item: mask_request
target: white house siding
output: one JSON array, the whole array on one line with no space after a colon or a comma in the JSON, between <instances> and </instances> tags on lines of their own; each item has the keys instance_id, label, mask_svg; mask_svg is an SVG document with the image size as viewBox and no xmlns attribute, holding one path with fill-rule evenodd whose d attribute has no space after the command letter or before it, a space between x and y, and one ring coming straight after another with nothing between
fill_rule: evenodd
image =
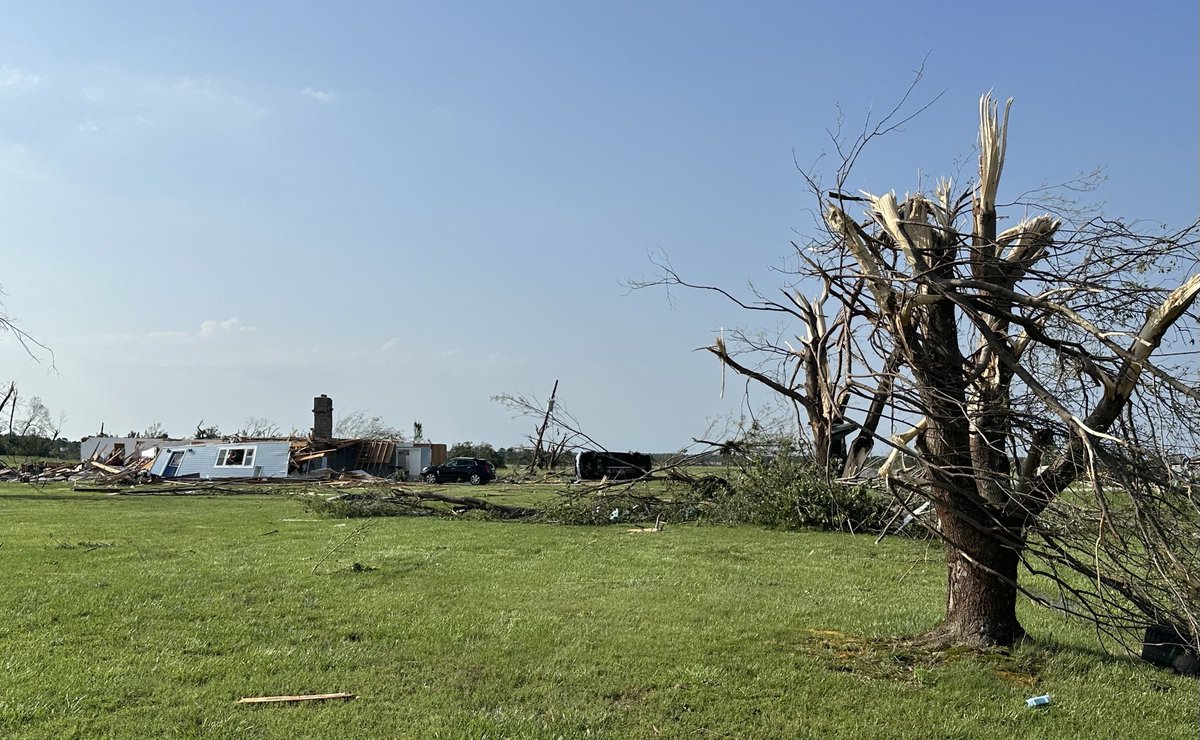
<instances>
[{"instance_id":1,"label":"white house siding","mask_svg":"<svg viewBox=\"0 0 1200 740\"><path fill-rule=\"evenodd\" d=\"M132 461L143 451L167 444L178 443L179 440L164 441L160 438L135 438L97 437L90 437L81 441L80 446L80 460L85 461L94 459L102 461L110 457L113 453L115 446L119 444L124 446L125 461Z\"/></svg>"},{"instance_id":2,"label":"white house siding","mask_svg":"<svg viewBox=\"0 0 1200 740\"><path fill-rule=\"evenodd\" d=\"M431 454L431 449L427 447L396 446L394 466L400 471L404 471L406 480L417 480L423 468L430 466Z\"/></svg>"},{"instance_id":3,"label":"white house siding","mask_svg":"<svg viewBox=\"0 0 1200 740\"><path fill-rule=\"evenodd\" d=\"M163 446L150 469L151 474L162 476L173 452L184 451L183 458L175 475L179 477L198 474L201 479L252 477L265 477L274 478L287 476L290 457L291 443L286 441L252 441L254 442ZM255 447L253 467L226 466L216 467L221 449Z\"/></svg>"}]
</instances>

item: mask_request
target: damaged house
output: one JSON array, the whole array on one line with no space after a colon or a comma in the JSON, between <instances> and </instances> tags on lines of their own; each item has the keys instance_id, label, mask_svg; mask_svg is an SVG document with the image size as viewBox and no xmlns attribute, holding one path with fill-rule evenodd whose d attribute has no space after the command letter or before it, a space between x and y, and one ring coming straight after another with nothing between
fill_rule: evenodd
<instances>
[{"instance_id":1,"label":"damaged house","mask_svg":"<svg viewBox=\"0 0 1200 740\"><path fill-rule=\"evenodd\" d=\"M314 399L314 425L309 438L283 438L251 439L232 437L216 440L171 441L153 440L155 447L147 472L152 476L164 478L328 478L344 472L360 472L375 476L414 480L418 479L422 468L446 461L445 444L412 444L397 440L339 439L333 437L333 400L324 395Z\"/></svg>"},{"instance_id":2,"label":"damaged house","mask_svg":"<svg viewBox=\"0 0 1200 740\"><path fill-rule=\"evenodd\" d=\"M184 440L172 440L159 437L123 437L98 436L83 438L80 443L80 461L95 461L114 466L126 466L141 457L154 457L159 447L165 444L182 444Z\"/></svg>"},{"instance_id":3,"label":"damaged house","mask_svg":"<svg viewBox=\"0 0 1200 740\"><path fill-rule=\"evenodd\" d=\"M197 440L187 443L162 445L148 471L151 475L164 478L177 478L194 477L203 479L224 478L280 478L289 476L293 441L285 439L260 439L256 440Z\"/></svg>"}]
</instances>

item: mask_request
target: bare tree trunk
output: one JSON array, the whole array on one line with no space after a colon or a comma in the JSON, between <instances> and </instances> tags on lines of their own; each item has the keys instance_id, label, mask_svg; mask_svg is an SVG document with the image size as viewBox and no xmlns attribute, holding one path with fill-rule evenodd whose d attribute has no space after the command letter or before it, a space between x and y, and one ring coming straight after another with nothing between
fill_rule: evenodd
<instances>
[{"instance_id":1,"label":"bare tree trunk","mask_svg":"<svg viewBox=\"0 0 1200 740\"><path fill-rule=\"evenodd\" d=\"M10 387L7 392L4 398L0 403L0 412L16 394L15 381L10 383ZM12 423L10 414L10 416L10 434ZM15 402L14 400L13 412L15 413Z\"/></svg>"},{"instance_id":2,"label":"bare tree trunk","mask_svg":"<svg viewBox=\"0 0 1200 740\"><path fill-rule=\"evenodd\" d=\"M931 642L945 644L962 644L975 647L1011 646L1025 639L1026 634L1016 615L1018 565L1020 540L1005 543L1006 538L982 529L963 514L960 504L950 507L936 506L942 533L946 540L947 594L944 621L926 637Z\"/></svg>"},{"instance_id":3,"label":"bare tree trunk","mask_svg":"<svg viewBox=\"0 0 1200 740\"><path fill-rule=\"evenodd\" d=\"M546 409L544 418L539 428L533 453L533 459L530 466L530 472L539 467L545 467L546 463L546 454L543 448L543 439L553 413L557 389L559 381L556 378Z\"/></svg>"},{"instance_id":4,"label":"bare tree trunk","mask_svg":"<svg viewBox=\"0 0 1200 740\"><path fill-rule=\"evenodd\" d=\"M827 470L836 453L834 449L831 431L826 419L819 417L812 417L810 426L812 437L814 465L820 470Z\"/></svg>"},{"instance_id":5,"label":"bare tree trunk","mask_svg":"<svg viewBox=\"0 0 1200 740\"><path fill-rule=\"evenodd\" d=\"M963 372L963 359L955 340L954 313L946 300L929 305L920 319L924 337L944 337L943 342L912 343L916 351L910 353L930 422L917 438L917 446L922 450L929 481L929 496L937 511L946 553L948 575L946 608L943 622L926 637L932 644L961 644L975 647L1012 646L1026 636L1016 617L1016 588L1021 542L1019 525L1002 524L998 509L987 497L989 490L983 483L998 473L994 468L978 467L972 455L972 424L963 412L967 407L967 382Z\"/></svg>"},{"instance_id":6,"label":"bare tree trunk","mask_svg":"<svg viewBox=\"0 0 1200 740\"><path fill-rule=\"evenodd\" d=\"M891 395L893 379L900 363L900 353L893 352L885 363L880 380L860 428L860 432L853 441L848 450L842 472L842 477L851 478L861 473L873 448L876 433Z\"/></svg>"}]
</instances>

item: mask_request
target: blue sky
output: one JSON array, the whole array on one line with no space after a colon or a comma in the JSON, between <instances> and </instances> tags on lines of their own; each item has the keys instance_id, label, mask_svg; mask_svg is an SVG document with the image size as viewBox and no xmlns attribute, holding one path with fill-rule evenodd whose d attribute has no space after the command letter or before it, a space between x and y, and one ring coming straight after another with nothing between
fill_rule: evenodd
<instances>
[{"instance_id":1,"label":"blue sky","mask_svg":"<svg viewBox=\"0 0 1200 740\"><path fill-rule=\"evenodd\" d=\"M434 440L518 444L532 427L489 399L498 393L546 393L557 378L561 397L590 433L611 448L674 450L742 408L741 385L730 383L721 399L719 367L700 348L722 327L745 326L752 319L707 296L626 291L623 281L653 274L647 255L662 250L687 277L732 286L775 286L770 268L786 258L789 240L812 230L812 201L793 163L818 164L841 111L849 129L895 104L925 59L914 101L934 106L863 154L852 186L875 191L915 189L922 178L971 174L979 94L1015 97L1002 197L1103 167L1106 181L1089 197L1111 215L1184 225L1198 211L1198 24L1196 3L931 3L838 7L825 3L608 2L368 3L66 3L0 4L0 282L8 315L54 351L54 368L28 360L9 337L0 338L1 375L66 417L66 436L139 430L155 422L184 435L202 419L230 432L252 416L307 430L313 395L332 395L336 414L367 410L404 429L417 419Z\"/></svg>"}]
</instances>

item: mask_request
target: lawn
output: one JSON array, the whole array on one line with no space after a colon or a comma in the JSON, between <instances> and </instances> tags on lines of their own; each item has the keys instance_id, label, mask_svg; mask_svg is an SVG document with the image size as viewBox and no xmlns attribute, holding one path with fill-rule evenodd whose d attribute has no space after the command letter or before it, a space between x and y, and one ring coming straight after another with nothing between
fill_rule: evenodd
<instances>
[{"instance_id":1,"label":"lawn","mask_svg":"<svg viewBox=\"0 0 1200 740\"><path fill-rule=\"evenodd\" d=\"M0 603L0 737L176 737L550 738L561 737L1194 738L1197 733L1197 683L1104 652L1088 629L1026 604L1021 618L1039 642L1008 655L922 654L891 638L927 629L937 620L944 597L941 552L935 544L892 538L875 547L869 537L706 526L669 526L659 533L630 533L625 526L579 527L424 518L334 520L314 516L296 496L125 497L0 485L0 541L5 597ZM235 704L238 697L338 692L357 694L354 701L252 707ZM1029 710L1024 699L1048 692L1050 706Z\"/></svg>"}]
</instances>

